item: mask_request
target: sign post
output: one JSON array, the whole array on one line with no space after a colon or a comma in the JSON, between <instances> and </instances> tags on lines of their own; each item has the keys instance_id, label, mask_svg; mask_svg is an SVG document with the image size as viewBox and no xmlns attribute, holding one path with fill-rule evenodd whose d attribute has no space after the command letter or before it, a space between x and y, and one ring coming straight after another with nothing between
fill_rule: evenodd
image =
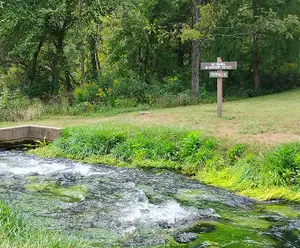
<instances>
[{"instance_id":1,"label":"sign post","mask_svg":"<svg viewBox=\"0 0 300 248\"><path fill-rule=\"evenodd\" d=\"M222 73L222 69L221 67L218 71L219 74L217 80L217 114L220 119L222 116L222 111L223 95L223 79L221 75ZM219 57L218 56L217 62L220 63L222 62L222 59Z\"/></svg>"},{"instance_id":2,"label":"sign post","mask_svg":"<svg viewBox=\"0 0 300 248\"><path fill-rule=\"evenodd\" d=\"M218 117L222 118L222 113L223 93L223 78L228 78L228 72L222 70L236 70L237 68L237 62L223 62L221 58L219 56L217 59L217 63L213 62L210 63L206 62L205 63L201 63L201 70L218 70L209 72L210 78L217 78L217 101L218 99L217 106L217 113Z\"/></svg>"}]
</instances>

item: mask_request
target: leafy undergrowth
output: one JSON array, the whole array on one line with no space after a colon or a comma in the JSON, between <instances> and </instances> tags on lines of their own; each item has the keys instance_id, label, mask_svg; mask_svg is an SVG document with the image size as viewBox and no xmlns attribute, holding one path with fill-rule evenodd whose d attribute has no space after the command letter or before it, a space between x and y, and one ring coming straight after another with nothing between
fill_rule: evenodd
<instances>
[{"instance_id":1,"label":"leafy undergrowth","mask_svg":"<svg viewBox=\"0 0 300 248\"><path fill-rule=\"evenodd\" d=\"M256 155L250 154L246 154L235 162L232 166L227 166L220 170L215 169L207 166L198 177L207 183L232 190L241 194L261 200L284 199L292 201L300 202L300 142L294 143L283 144L270 151Z\"/></svg>"},{"instance_id":2,"label":"leafy undergrowth","mask_svg":"<svg viewBox=\"0 0 300 248\"><path fill-rule=\"evenodd\" d=\"M51 157L64 157L96 164L100 163L111 164L119 166L156 168L171 169L190 176L194 176L206 183L225 188L261 200L282 199L300 202L300 142L285 144L271 150L262 152L252 151L250 147L240 144L228 148L222 142L218 142L215 138L202 136L201 132L179 129L156 127L139 128L135 127L117 127L105 126L95 126L68 128L63 131L63 136L48 146L32 151L35 155Z\"/></svg>"},{"instance_id":3,"label":"leafy undergrowth","mask_svg":"<svg viewBox=\"0 0 300 248\"><path fill-rule=\"evenodd\" d=\"M0 202L0 248L40 248L64 248L68 247L77 248L75 247L81 248L86 246L79 241L76 241L61 234L55 232L40 228L29 222L29 220L24 220L24 218L14 212L6 205Z\"/></svg>"}]
</instances>

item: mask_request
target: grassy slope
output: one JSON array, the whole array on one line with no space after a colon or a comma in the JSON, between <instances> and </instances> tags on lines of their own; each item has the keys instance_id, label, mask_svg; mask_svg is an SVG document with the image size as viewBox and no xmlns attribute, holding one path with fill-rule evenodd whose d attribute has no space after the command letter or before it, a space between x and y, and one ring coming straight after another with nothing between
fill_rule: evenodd
<instances>
[{"instance_id":1,"label":"grassy slope","mask_svg":"<svg viewBox=\"0 0 300 248\"><path fill-rule=\"evenodd\" d=\"M244 142L256 145L270 146L285 142L300 141L300 89L279 94L224 103L224 116L221 120L216 117L216 104L209 104L176 108L152 110L150 115L141 115L137 112L127 113L109 117L65 116L50 116L44 117L40 120L23 123L0 123L2 127L7 126L25 124L37 124L61 127L72 126L87 125L111 122L118 125L128 124L141 126L150 125L159 125L171 127L185 127L191 129L201 129L205 134L212 135L218 138L225 139L232 143Z\"/></svg>"}]
</instances>

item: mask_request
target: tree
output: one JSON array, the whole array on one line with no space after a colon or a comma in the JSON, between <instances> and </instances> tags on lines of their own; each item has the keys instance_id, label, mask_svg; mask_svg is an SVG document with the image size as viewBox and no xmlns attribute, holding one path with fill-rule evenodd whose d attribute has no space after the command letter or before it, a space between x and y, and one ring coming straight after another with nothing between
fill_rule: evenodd
<instances>
[{"instance_id":1,"label":"tree","mask_svg":"<svg viewBox=\"0 0 300 248\"><path fill-rule=\"evenodd\" d=\"M193 22L191 26L186 25L182 35L183 40L192 40L192 92L194 97L199 97L199 83L200 61L200 47L203 42L208 39L215 24L215 20L216 16L214 7L212 4L208 4L208 0L193 0Z\"/></svg>"},{"instance_id":2,"label":"tree","mask_svg":"<svg viewBox=\"0 0 300 248\"><path fill-rule=\"evenodd\" d=\"M193 96L199 97L199 86L210 93L216 90L215 81L209 79L206 73L199 74L201 60L214 60L220 56L226 60L237 60L239 64L237 71L232 72L225 89L232 94L245 94L260 93L260 90L250 90L260 88L269 92L290 88L296 83L300 74L300 41L299 0L284 1L280 0L222 0L218 1L210 0L64 0L26 0L22 1L3 1L0 11L0 72L15 82L13 87L20 87L23 93L33 97L39 97L46 100L60 92L67 92L71 97L74 89L84 83L95 83L101 86L115 81L121 83L119 93L121 98L138 96L139 101L151 101L161 95L185 93L191 89Z\"/></svg>"},{"instance_id":3,"label":"tree","mask_svg":"<svg viewBox=\"0 0 300 248\"><path fill-rule=\"evenodd\" d=\"M258 34L256 30L253 30L252 36L253 42L253 53L252 57L253 69L253 76L254 88L257 89L260 87L260 83L259 66L259 49L258 38ZM258 14L258 5L257 0L252 0L252 4L253 22L255 23L257 22Z\"/></svg>"}]
</instances>

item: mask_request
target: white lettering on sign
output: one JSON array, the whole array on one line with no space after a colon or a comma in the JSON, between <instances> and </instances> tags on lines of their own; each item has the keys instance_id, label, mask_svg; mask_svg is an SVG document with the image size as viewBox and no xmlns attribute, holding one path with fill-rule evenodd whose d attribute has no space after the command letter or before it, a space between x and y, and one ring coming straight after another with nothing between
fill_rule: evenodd
<instances>
[{"instance_id":1,"label":"white lettering on sign","mask_svg":"<svg viewBox=\"0 0 300 248\"><path fill-rule=\"evenodd\" d=\"M237 68L237 62L224 62L220 63L216 62L212 62L210 63L201 63L201 70L236 70Z\"/></svg>"},{"instance_id":2,"label":"white lettering on sign","mask_svg":"<svg viewBox=\"0 0 300 248\"><path fill-rule=\"evenodd\" d=\"M210 79L211 78L228 78L228 72L226 71L222 72L209 72Z\"/></svg>"}]
</instances>

